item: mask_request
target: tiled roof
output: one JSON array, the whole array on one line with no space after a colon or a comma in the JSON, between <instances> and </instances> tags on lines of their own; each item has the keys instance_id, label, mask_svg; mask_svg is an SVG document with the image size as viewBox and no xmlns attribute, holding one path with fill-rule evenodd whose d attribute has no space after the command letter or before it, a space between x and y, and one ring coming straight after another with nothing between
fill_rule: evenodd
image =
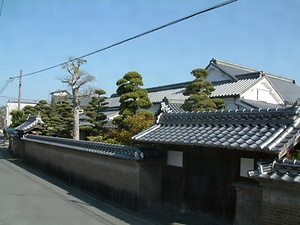
<instances>
[{"instance_id":1,"label":"tiled roof","mask_svg":"<svg viewBox=\"0 0 300 225\"><path fill-rule=\"evenodd\" d=\"M285 106L283 105L274 104L268 103L261 101L250 100L244 99L240 99L240 102L249 106L252 108L256 108L257 109L262 108L266 109L269 108L285 108Z\"/></svg>"},{"instance_id":2,"label":"tiled roof","mask_svg":"<svg viewBox=\"0 0 300 225\"><path fill-rule=\"evenodd\" d=\"M135 135L132 139L136 142L158 144L186 145L193 146L204 146L235 149L255 151L263 151L283 155L292 147L294 143L299 141L300 137L300 121L299 110L296 106L292 108L260 109L225 111L199 112L171 113L162 113L154 125L139 134Z\"/></svg>"},{"instance_id":3,"label":"tiled roof","mask_svg":"<svg viewBox=\"0 0 300 225\"><path fill-rule=\"evenodd\" d=\"M248 171L248 176L252 178L259 179L263 179L279 181L296 183L300 183L300 161L298 160L292 160L287 158L283 158L273 162L258 162L258 169L250 171Z\"/></svg>"},{"instance_id":4,"label":"tiled roof","mask_svg":"<svg viewBox=\"0 0 300 225\"><path fill-rule=\"evenodd\" d=\"M71 95L70 92L69 92L66 90L56 90L58 91L54 91L49 94L63 93L65 93L69 95Z\"/></svg>"},{"instance_id":5,"label":"tiled roof","mask_svg":"<svg viewBox=\"0 0 300 225\"><path fill-rule=\"evenodd\" d=\"M25 140L51 145L63 147L80 151L91 152L89 153L97 154L126 159L135 160L142 160L144 157L143 152L141 152L139 148L130 146L118 145L114 144L110 144L95 142L86 141L69 139L63 138L53 137L38 135L26 135L23 139Z\"/></svg>"},{"instance_id":6,"label":"tiled roof","mask_svg":"<svg viewBox=\"0 0 300 225\"><path fill-rule=\"evenodd\" d=\"M30 130L31 130L37 126L44 123L41 118L40 116L29 116L26 121L15 128L15 130L20 132L20 131L24 133L29 131Z\"/></svg>"},{"instance_id":7,"label":"tiled roof","mask_svg":"<svg viewBox=\"0 0 300 225\"><path fill-rule=\"evenodd\" d=\"M251 77L257 77L258 74L262 75L263 74L269 77L272 77L276 79L285 80L286 82L290 82L292 83L295 81L292 79L286 78L284 77L260 70L248 67L222 60L213 58L210 62L210 63L207 67L208 69L209 65L213 65L223 71L229 75L233 76L235 79L239 79L246 76L246 77L250 78Z\"/></svg>"},{"instance_id":8,"label":"tiled roof","mask_svg":"<svg viewBox=\"0 0 300 225\"><path fill-rule=\"evenodd\" d=\"M252 73L256 73L257 71L255 69L228 62L222 60L216 59L213 58L209 63L215 66L227 74L231 76L232 76L233 79L238 79L234 76L239 75L248 74Z\"/></svg>"},{"instance_id":9,"label":"tiled roof","mask_svg":"<svg viewBox=\"0 0 300 225\"><path fill-rule=\"evenodd\" d=\"M117 128L117 124L116 126L111 119L110 119L106 120L106 121L104 125L105 128Z\"/></svg>"},{"instance_id":10,"label":"tiled roof","mask_svg":"<svg viewBox=\"0 0 300 225\"><path fill-rule=\"evenodd\" d=\"M217 85L215 87L215 91L212 92L211 97L224 97L235 96L239 95L246 90L256 83L260 78L253 78L251 79L244 79L238 80L234 82Z\"/></svg>"},{"instance_id":11,"label":"tiled roof","mask_svg":"<svg viewBox=\"0 0 300 225\"><path fill-rule=\"evenodd\" d=\"M229 75L232 79L232 81L236 81L236 80L248 78L249 79L256 79L258 75L258 74L266 76L275 89L276 90L277 90L279 95L283 98L283 100L291 104L293 104L300 96L300 87L296 85L294 80L259 70L256 69L243 66L229 62L224 61L217 59L212 59L209 65L212 65L218 68L222 71Z\"/></svg>"},{"instance_id":12,"label":"tiled roof","mask_svg":"<svg viewBox=\"0 0 300 225\"><path fill-rule=\"evenodd\" d=\"M269 77L267 77L275 89L276 90L277 90L279 94L282 98L285 101L290 104L293 104L300 96L300 87L296 85L296 84L285 79L280 79L277 77L267 76Z\"/></svg>"},{"instance_id":13,"label":"tiled roof","mask_svg":"<svg viewBox=\"0 0 300 225\"><path fill-rule=\"evenodd\" d=\"M215 84L215 91L212 92L211 97L224 97L235 96L240 94L256 83L262 77L254 77L256 78L245 79L241 79L234 82L218 84ZM176 88L168 89L170 90L162 89L163 90L156 89L156 91L150 92L148 93L148 97L149 97L152 103L158 103L162 102L164 98L173 99L173 100L177 99L179 101L183 101L189 96L184 96L183 93L185 90L186 81L185 83L182 83L182 85L176 84ZM108 99L109 105L109 107L115 107L120 105L118 96L114 96L114 97Z\"/></svg>"},{"instance_id":14,"label":"tiled roof","mask_svg":"<svg viewBox=\"0 0 300 225\"><path fill-rule=\"evenodd\" d=\"M184 100L172 99L164 98L161 104L160 111L163 112L169 113L172 112L185 112L181 107L184 102Z\"/></svg>"},{"instance_id":15,"label":"tiled roof","mask_svg":"<svg viewBox=\"0 0 300 225\"><path fill-rule=\"evenodd\" d=\"M87 121L79 121L79 125L80 127L83 126L93 126L95 125Z\"/></svg>"},{"instance_id":16,"label":"tiled roof","mask_svg":"<svg viewBox=\"0 0 300 225\"><path fill-rule=\"evenodd\" d=\"M228 62L217 59L212 59L209 64L219 68L219 69L227 74L232 79L225 81L218 81L212 82L216 90L212 93L211 97L216 97L220 98L225 97L236 96L241 94L257 82L265 76L271 84L278 92L279 96L281 96L282 100L287 102L290 104L294 103L300 95L300 87L295 84L293 79L283 77L251 68ZM164 98L173 99L184 100L188 97L183 95L184 90L185 92L185 87L189 82L183 82L174 84L155 87L151 88L147 88L148 95L152 103L161 103ZM113 108L116 107L116 111L118 111L119 104L119 97L115 94L108 99L107 99L109 108Z\"/></svg>"},{"instance_id":17,"label":"tiled roof","mask_svg":"<svg viewBox=\"0 0 300 225\"><path fill-rule=\"evenodd\" d=\"M120 106L119 99L120 101L120 97L117 95L112 95L112 96L105 101L108 102L108 107L118 107Z\"/></svg>"},{"instance_id":18,"label":"tiled roof","mask_svg":"<svg viewBox=\"0 0 300 225\"><path fill-rule=\"evenodd\" d=\"M182 82L184 83L179 83L171 85L162 86L151 88L146 89L148 92L148 96L152 103L160 103L166 97L172 99L184 100L186 98L182 93L184 92L185 88L185 86L190 82ZM118 95L114 94L108 99L107 100L109 108L114 107L119 107L120 103L119 104L119 99L120 99Z\"/></svg>"},{"instance_id":19,"label":"tiled roof","mask_svg":"<svg viewBox=\"0 0 300 225\"><path fill-rule=\"evenodd\" d=\"M150 92L148 93L148 97L149 97L152 103L158 103L162 102L163 98L166 97L172 99L186 100L186 96L183 95L184 90L185 92L185 87L181 87L179 88L167 90L163 90L155 92Z\"/></svg>"}]
</instances>

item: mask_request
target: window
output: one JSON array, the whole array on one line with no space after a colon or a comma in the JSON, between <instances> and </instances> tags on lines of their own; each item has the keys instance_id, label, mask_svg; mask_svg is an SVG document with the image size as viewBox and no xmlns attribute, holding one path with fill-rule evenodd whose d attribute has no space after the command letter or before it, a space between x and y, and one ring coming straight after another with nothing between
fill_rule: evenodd
<instances>
[{"instance_id":1,"label":"window","mask_svg":"<svg viewBox=\"0 0 300 225\"><path fill-rule=\"evenodd\" d=\"M167 165L171 166L182 167L183 167L183 152L173 151L168 151L167 161Z\"/></svg>"}]
</instances>

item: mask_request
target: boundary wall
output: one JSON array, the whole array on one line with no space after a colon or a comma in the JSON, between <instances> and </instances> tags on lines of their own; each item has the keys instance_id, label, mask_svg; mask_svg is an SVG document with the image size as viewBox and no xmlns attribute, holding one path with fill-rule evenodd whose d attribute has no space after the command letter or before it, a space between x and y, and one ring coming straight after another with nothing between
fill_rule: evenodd
<instances>
[{"instance_id":1,"label":"boundary wall","mask_svg":"<svg viewBox=\"0 0 300 225\"><path fill-rule=\"evenodd\" d=\"M32 135L28 135L21 139L15 138L11 141L12 150L16 157L23 158L25 162L54 176L100 196L108 200L134 210L142 209L160 201L161 191L161 175L162 161L159 156L151 151L141 150L139 148L126 146L105 144L51 137Z\"/></svg>"},{"instance_id":2,"label":"boundary wall","mask_svg":"<svg viewBox=\"0 0 300 225\"><path fill-rule=\"evenodd\" d=\"M250 185L243 183L235 184L237 195L236 213L235 224L240 225L278 225L287 224L289 225L300 224L300 187L298 183L291 183L260 179L259 183Z\"/></svg>"}]
</instances>

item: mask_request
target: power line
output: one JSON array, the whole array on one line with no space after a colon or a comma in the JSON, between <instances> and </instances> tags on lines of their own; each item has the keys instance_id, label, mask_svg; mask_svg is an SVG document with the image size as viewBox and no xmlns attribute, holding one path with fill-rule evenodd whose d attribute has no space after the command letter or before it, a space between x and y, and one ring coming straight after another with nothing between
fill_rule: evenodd
<instances>
[{"instance_id":1,"label":"power line","mask_svg":"<svg viewBox=\"0 0 300 225\"><path fill-rule=\"evenodd\" d=\"M3 86L0 91L0 94L2 94L2 93L8 85L10 83L14 80L12 79L14 78L10 77Z\"/></svg>"},{"instance_id":2,"label":"power line","mask_svg":"<svg viewBox=\"0 0 300 225\"><path fill-rule=\"evenodd\" d=\"M230 0L225 2L224 2L211 7L200 11L193 14L174 21L170 22L166 24L150 30L134 36L108 46L100 49L81 56L71 60L64 62L33 72L25 74L21 77L25 77L29 76L50 70L55 68L60 67L65 64L73 61L79 58L84 58L109 49L117 46L130 41L141 37L154 32L170 26L178 23L196 16L222 7L230 4L239 0ZM16 76L11 78L15 79L13 78L18 78L21 76Z\"/></svg>"},{"instance_id":3,"label":"power line","mask_svg":"<svg viewBox=\"0 0 300 225\"><path fill-rule=\"evenodd\" d=\"M100 49L81 56L71 60L54 65L40 70L22 75L22 77L25 77L33 75L50 70L55 68L60 67L67 63L69 63L79 58L84 58L109 49L125 43L141 37L170 26L186 20L201 14L220 8L230 4L239 0L230 0L225 2L224 2L200 11L185 17L176 20L160 26L156 28L150 30L134 36L108 46ZM3 92L10 82L11 82L16 78L20 78L20 76L13 76L15 77L10 77L1 89L0 94ZM1 9L0 13L1 13L4 0L2 0Z\"/></svg>"}]
</instances>

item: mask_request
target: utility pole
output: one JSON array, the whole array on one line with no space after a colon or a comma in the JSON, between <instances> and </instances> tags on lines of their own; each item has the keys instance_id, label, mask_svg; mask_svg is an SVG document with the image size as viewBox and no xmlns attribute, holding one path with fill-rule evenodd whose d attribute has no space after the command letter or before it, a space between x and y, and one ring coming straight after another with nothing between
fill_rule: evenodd
<instances>
[{"instance_id":1,"label":"utility pole","mask_svg":"<svg viewBox=\"0 0 300 225\"><path fill-rule=\"evenodd\" d=\"M21 95L22 81L22 70L20 70L19 84L19 88L18 101L18 110L21 110Z\"/></svg>"}]
</instances>

